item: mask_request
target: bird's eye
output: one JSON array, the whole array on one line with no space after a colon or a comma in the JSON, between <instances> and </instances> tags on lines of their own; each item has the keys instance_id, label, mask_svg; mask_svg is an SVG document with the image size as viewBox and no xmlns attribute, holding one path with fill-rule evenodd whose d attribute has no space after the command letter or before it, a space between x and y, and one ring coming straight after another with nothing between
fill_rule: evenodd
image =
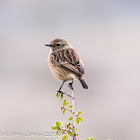
<instances>
[{"instance_id":1,"label":"bird's eye","mask_svg":"<svg viewBox=\"0 0 140 140\"><path fill-rule=\"evenodd\" d=\"M61 44L57 44L57 46L61 46Z\"/></svg>"}]
</instances>

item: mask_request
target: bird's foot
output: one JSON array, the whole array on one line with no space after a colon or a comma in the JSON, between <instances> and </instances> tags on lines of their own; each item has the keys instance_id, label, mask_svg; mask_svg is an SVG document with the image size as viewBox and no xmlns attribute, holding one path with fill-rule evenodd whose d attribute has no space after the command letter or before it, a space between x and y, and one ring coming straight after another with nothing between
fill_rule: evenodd
<instances>
[{"instance_id":1,"label":"bird's foot","mask_svg":"<svg viewBox=\"0 0 140 140\"><path fill-rule=\"evenodd\" d=\"M61 92L60 88L57 92L56 96L61 98L62 99L64 94L62 90Z\"/></svg>"},{"instance_id":2,"label":"bird's foot","mask_svg":"<svg viewBox=\"0 0 140 140\"><path fill-rule=\"evenodd\" d=\"M68 87L72 90L73 90L73 81L69 83Z\"/></svg>"},{"instance_id":3,"label":"bird's foot","mask_svg":"<svg viewBox=\"0 0 140 140\"><path fill-rule=\"evenodd\" d=\"M56 92L59 93L61 94L62 92L60 89Z\"/></svg>"}]
</instances>

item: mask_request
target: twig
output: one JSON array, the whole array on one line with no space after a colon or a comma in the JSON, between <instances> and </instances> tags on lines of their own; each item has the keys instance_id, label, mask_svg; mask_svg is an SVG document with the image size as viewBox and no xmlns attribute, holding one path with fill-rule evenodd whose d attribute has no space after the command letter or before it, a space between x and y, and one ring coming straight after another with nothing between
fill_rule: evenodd
<instances>
[{"instance_id":1,"label":"twig","mask_svg":"<svg viewBox=\"0 0 140 140\"><path fill-rule=\"evenodd\" d=\"M73 110L68 109L64 107L61 107L61 109L63 109L67 110L71 112Z\"/></svg>"},{"instance_id":2,"label":"twig","mask_svg":"<svg viewBox=\"0 0 140 140\"><path fill-rule=\"evenodd\" d=\"M74 130L76 125L75 118L75 110L74 97L74 93L72 89L72 106L73 118L73 128ZM73 134L73 140L77 140L76 134Z\"/></svg>"},{"instance_id":3,"label":"twig","mask_svg":"<svg viewBox=\"0 0 140 140\"><path fill-rule=\"evenodd\" d=\"M72 97L71 95L65 92L61 91L61 94L64 95L64 94L68 96L68 97ZM74 98L75 97L73 97L73 98Z\"/></svg>"},{"instance_id":4,"label":"twig","mask_svg":"<svg viewBox=\"0 0 140 140\"><path fill-rule=\"evenodd\" d=\"M72 97L71 95L65 92L63 93L67 95L67 96Z\"/></svg>"}]
</instances>

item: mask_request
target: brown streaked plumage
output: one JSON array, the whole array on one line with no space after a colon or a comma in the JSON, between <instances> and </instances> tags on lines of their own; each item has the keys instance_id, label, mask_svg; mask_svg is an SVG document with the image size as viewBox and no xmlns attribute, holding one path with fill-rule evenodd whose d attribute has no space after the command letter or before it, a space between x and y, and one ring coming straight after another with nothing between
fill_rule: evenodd
<instances>
[{"instance_id":1,"label":"brown streaked plumage","mask_svg":"<svg viewBox=\"0 0 140 140\"><path fill-rule=\"evenodd\" d=\"M84 82L83 77L84 71L84 67L82 62L77 53L71 45L66 41L62 39L54 39L49 45L45 45L50 47L50 52L48 57L48 61L49 67L54 76L59 80L63 81L63 82L78 79L81 83L83 87L83 88L87 89L88 87L86 83ZM61 85L60 89L61 91L61 87L62 87Z\"/></svg>"}]
</instances>

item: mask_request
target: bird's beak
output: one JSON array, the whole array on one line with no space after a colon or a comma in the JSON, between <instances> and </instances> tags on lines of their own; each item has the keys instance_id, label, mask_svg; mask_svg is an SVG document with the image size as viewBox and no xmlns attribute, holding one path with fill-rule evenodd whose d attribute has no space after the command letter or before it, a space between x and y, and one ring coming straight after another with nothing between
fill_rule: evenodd
<instances>
[{"instance_id":1,"label":"bird's beak","mask_svg":"<svg viewBox=\"0 0 140 140\"><path fill-rule=\"evenodd\" d=\"M48 44L46 44L44 45L50 47L52 45Z\"/></svg>"}]
</instances>

